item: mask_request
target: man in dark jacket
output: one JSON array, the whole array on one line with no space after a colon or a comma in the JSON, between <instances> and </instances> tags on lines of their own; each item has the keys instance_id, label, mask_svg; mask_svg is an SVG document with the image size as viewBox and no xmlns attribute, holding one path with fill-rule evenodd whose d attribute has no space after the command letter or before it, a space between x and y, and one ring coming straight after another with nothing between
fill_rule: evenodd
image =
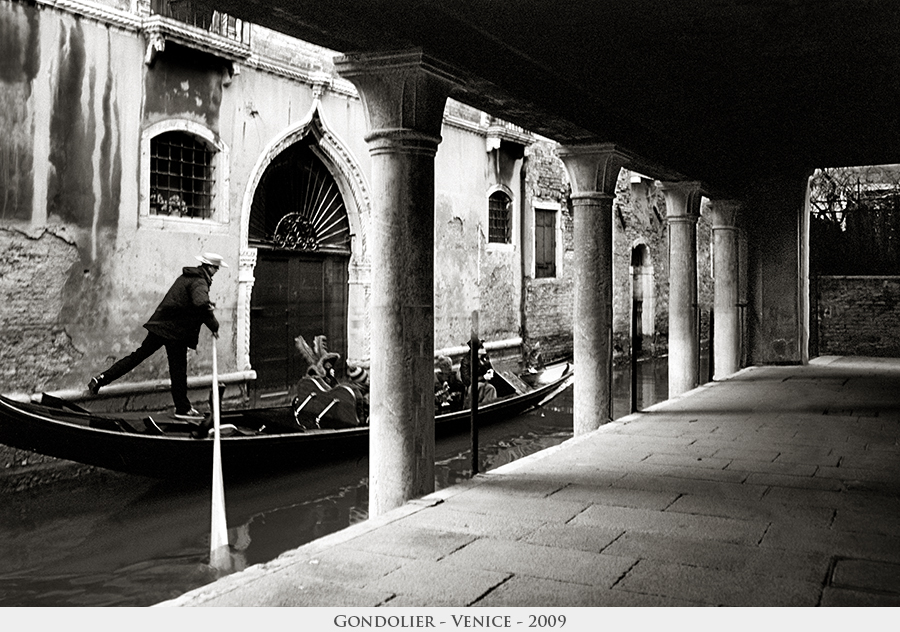
<instances>
[{"instance_id":1,"label":"man in dark jacket","mask_svg":"<svg viewBox=\"0 0 900 632\"><path fill-rule=\"evenodd\" d=\"M201 325L205 324L217 338L219 325L213 313L214 304L208 299L212 278L220 267L228 267L220 255L213 253L204 253L196 257L202 264L197 267L185 267L180 277L175 281L150 319L144 326L148 331L146 338L137 350L114 364L108 369L90 380L88 390L95 396L100 389L133 369L162 347L166 348L171 385L171 392L175 408L175 418L187 420L199 420L204 417L193 408L187 395L187 348L196 349Z\"/></svg>"}]
</instances>

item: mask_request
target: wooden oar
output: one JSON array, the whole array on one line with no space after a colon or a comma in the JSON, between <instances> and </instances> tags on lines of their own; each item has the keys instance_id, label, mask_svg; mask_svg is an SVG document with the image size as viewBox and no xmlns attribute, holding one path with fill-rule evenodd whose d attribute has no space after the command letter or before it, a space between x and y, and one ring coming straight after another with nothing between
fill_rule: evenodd
<instances>
[{"instance_id":1,"label":"wooden oar","mask_svg":"<svg viewBox=\"0 0 900 632\"><path fill-rule=\"evenodd\" d=\"M217 570L226 572L231 570L231 558L228 541L221 454L219 396L216 345L217 337L212 339L212 410L214 430L211 518L210 553L210 566Z\"/></svg>"}]
</instances>

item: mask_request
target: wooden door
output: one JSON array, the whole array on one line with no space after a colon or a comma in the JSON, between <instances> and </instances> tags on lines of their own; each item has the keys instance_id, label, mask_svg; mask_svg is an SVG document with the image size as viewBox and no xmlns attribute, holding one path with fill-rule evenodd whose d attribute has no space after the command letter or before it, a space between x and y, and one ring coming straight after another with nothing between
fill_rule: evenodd
<instances>
[{"instance_id":1,"label":"wooden door","mask_svg":"<svg viewBox=\"0 0 900 632\"><path fill-rule=\"evenodd\" d=\"M297 349L294 340L301 334L311 346L316 335L327 335L328 350L341 354L342 361L338 365L338 370L342 370L347 351L348 258L338 255L322 255L260 249L255 270L255 279L251 302L250 353L251 364L257 373L254 396L259 404L272 403L288 398L294 385L305 374L308 364Z\"/></svg>"}]
</instances>

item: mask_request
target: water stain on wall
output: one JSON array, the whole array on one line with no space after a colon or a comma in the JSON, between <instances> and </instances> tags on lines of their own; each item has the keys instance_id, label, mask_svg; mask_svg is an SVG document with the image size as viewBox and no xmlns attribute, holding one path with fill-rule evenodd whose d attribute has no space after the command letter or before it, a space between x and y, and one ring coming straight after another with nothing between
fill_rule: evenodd
<instances>
[{"instance_id":1,"label":"water stain on wall","mask_svg":"<svg viewBox=\"0 0 900 632\"><path fill-rule=\"evenodd\" d=\"M47 200L47 216L84 228L92 227L95 199L93 189L93 165L94 129L88 123L82 104L82 94L87 63L83 32L80 21L76 21L73 27L60 29L57 60L58 68L57 82L53 90L50 123L50 148L49 159L52 169L48 177Z\"/></svg>"},{"instance_id":2,"label":"water stain on wall","mask_svg":"<svg viewBox=\"0 0 900 632\"><path fill-rule=\"evenodd\" d=\"M33 167L33 136L28 110L28 103L32 93L32 83L37 75L40 65L39 56L38 11L34 8L16 4L13 11L0 13L0 136L5 140L0 146L0 220L30 220L33 185L31 178Z\"/></svg>"}]
</instances>

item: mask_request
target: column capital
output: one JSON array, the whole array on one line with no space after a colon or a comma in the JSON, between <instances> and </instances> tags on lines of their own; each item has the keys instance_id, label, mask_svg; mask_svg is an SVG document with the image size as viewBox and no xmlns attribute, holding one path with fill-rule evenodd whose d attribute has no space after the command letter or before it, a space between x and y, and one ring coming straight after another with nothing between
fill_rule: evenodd
<instances>
[{"instance_id":1,"label":"column capital","mask_svg":"<svg viewBox=\"0 0 900 632\"><path fill-rule=\"evenodd\" d=\"M364 107L370 139L375 139L394 134L399 130L413 130L427 137L439 139L446 101L452 88L460 82L452 70L428 56L420 48L402 51L350 54L339 57L335 60L335 67L339 74L353 83L357 90Z\"/></svg>"},{"instance_id":2,"label":"column capital","mask_svg":"<svg viewBox=\"0 0 900 632\"><path fill-rule=\"evenodd\" d=\"M595 193L607 194L611 196L615 194L615 188L620 168L630 163L633 159L633 155L620 147L612 143L601 143L597 144L571 145L560 147L559 155L567 170L574 192L573 198L577 196L588 196Z\"/></svg>"},{"instance_id":3,"label":"column capital","mask_svg":"<svg viewBox=\"0 0 900 632\"><path fill-rule=\"evenodd\" d=\"M684 222L697 222L700 215L700 204L703 192L702 183L694 181L683 181L681 182L661 182L661 189L665 195L667 219L669 223Z\"/></svg>"},{"instance_id":4,"label":"column capital","mask_svg":"<svg viewBox=\"0 0 900 632\"><path fill-rule=\"evenodd\" d=\"M743 204L740 200L724 199L711 199L709 202L709 208L711 212L712 230L737 230Z\"/></svg>"}]
</instances>

